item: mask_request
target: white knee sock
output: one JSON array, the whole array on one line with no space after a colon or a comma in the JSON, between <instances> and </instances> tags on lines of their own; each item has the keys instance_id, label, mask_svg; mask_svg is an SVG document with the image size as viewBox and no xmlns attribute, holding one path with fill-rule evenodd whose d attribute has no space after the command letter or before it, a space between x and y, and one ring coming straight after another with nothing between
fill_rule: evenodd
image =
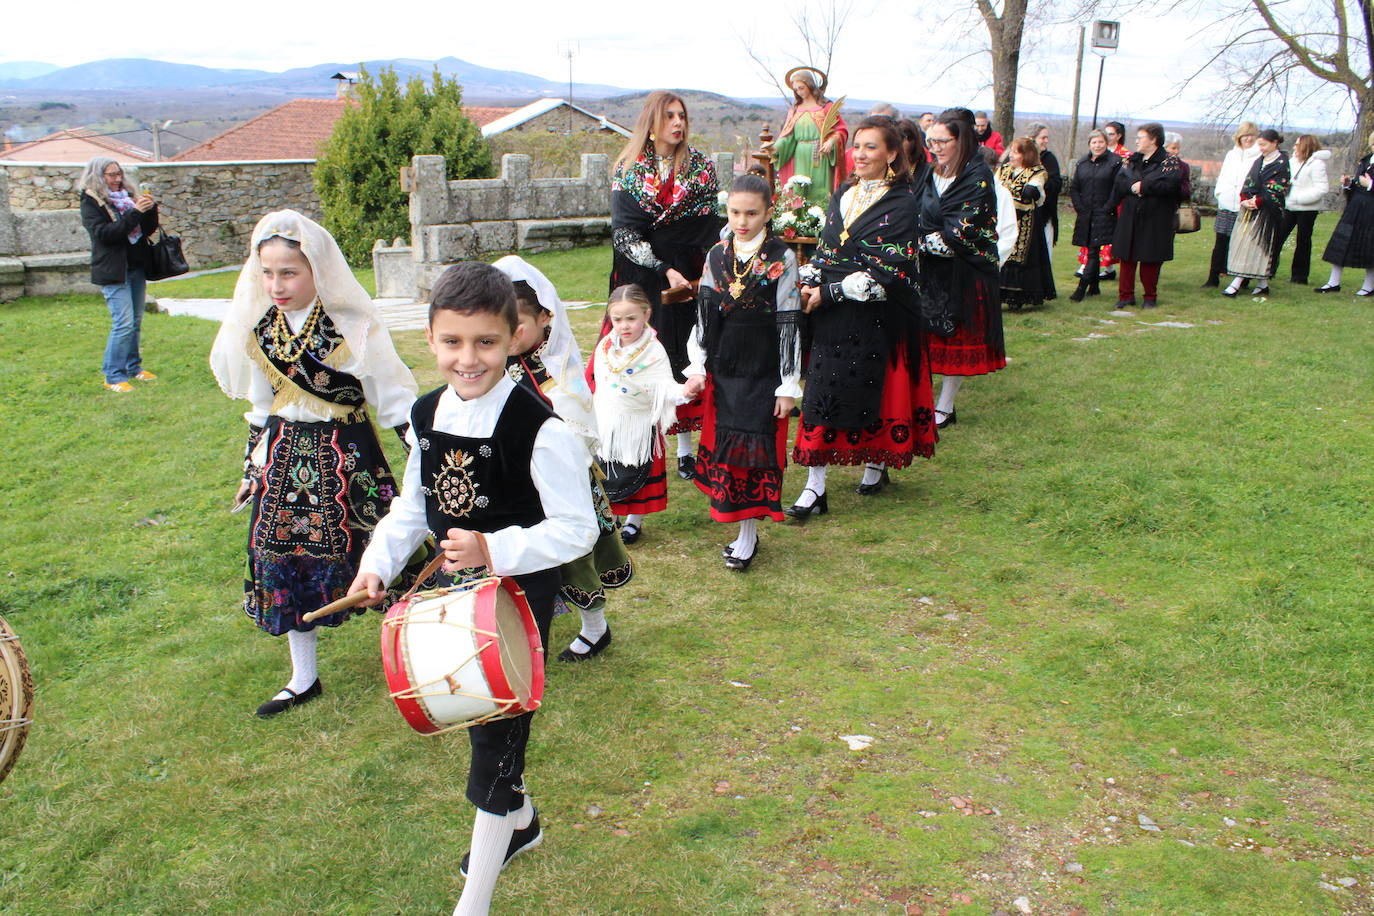
<instances>
[{"instance_id":1,"label":"white knee sock","mask_svg":"<svg viewBox=\"0 0 1374 916\"><path fill-rule=\"evenodd\" d=\"M757 545L757 520L752 518L740 521L738 537L729 546L730 551L733 556L741 558L751 557Z\"/></svg>"},{"instance_id":2,"label":"white knee sock","mask_svg":"<svg viewBox=\"0 0 1374 916\"><path fill-rule=\"evenodd\" d=\"M643 515L630 513L625 516L623 524L625 526L631 526L642 527L642 523Z\"/></svg>"},{"instance_id":3,"label":"white knee sock","mask_svg":"<svg viewBox=\"0 0 1374 916\"><path fill-rule=\"evenodd\" d=\"M939 413L947 415L953 412L955 408L955 398L964 380L964 376L944 375L942 380L939 398L935 408Z\"/></svg>"},{"instance_id":4,"label":"white knee sock","mask_svg":"<svg viewBox=\"0 0 1374 916\"><path fill-rule=\"evenodd\" d=\"M677 457L680 458L690 456L693 454L691 431L685 431L677 433Z\"/></svg>"},{"instance_id":5,"label":"white knee sock","mask_svg":"<svg viewBox=\"0 0 1374 916\"><path fill-rule=\"evenodd\" d=\"M1330 277L1327 283L1328 286L1339 286L1342 280L1343 268L1339 266L1333 266L1331 269Z\"/></svg>"},{"instance_id":6,"label":"white knee sock","mask_svg":"<svg viewBox=\"0 0 1374 916\"><path fill-rule=\"evenodd\" d=\"M826 483L827 466L808 467L808 476L805 488L796 501L795 505L804 508L808 508L816 502L817 498L825 493Z\"/></svg>"},{"instance_id":7,"label":"white knee sock","mask_svg":"<svg viewBox=\"0 0 1374 916\"><path fill-rule=\"evenodd\" d=\"M590 608L580 611L581 621L581 627L579 635L589 644L594 644L604 635L608 628L605 617L605 603L603 601ZM574 651L583 651L575 639L570 648Z\"/></svg>"},{"instance_id":8,"label":"white knee sock","mask_svg":"<svg viewBox=\"0 0 1374 916\"><path fill-rule=\"evenodd\" d=\"M292 677L286 687L298 694L309 688L317 678L317 660L318 628L305 632L293 630L286 632L293 670ZM285 691L281 691L273 699L286 699L291 696Z\"/></svg>"},{"instance_id":9,"label":"white knee sock","mask_svg":"<svg viewBox=\"0 0 1374 916\"><path fill-rule=\"evenodd\" d=\"M1239 291L1243 282L1243 278L1239 277L1233 277L1233 279L1227 288L1227 292L1235 293Z\"/></svg>"},{"instance_id":10,"label":"white knee sock","mask_svg":"<svg viewBox=\"0 0 1374 916\"><path fill-rule=\"evenodd\" d=\"M488 912L496 883L514 832L519 812L500 816L478 809L475 814L466 881L462 894L453 912L453 916L485 916Z\"/></svg>"},{"instance_id":11,"label":"white knee sock","mask_svg":"<svg viewBox=\"0 0 1374 916\"><path fill-rule=\"evenodd\" d=\"M1360 291L1365 291L1374 290L1374 269L1366 269L1364 280Z\"/></svg>"},{"instance_id":12,"label":"white knee sock","mask_svg":"<svg viewBox=\"0 0 1374 916\"><path fill-rule=\"evenodd\" d=\"M864 485L872 485L879 482L885 466L881 465L866 464L863 476L861 482Z\"/></svg>"}]
</instances>

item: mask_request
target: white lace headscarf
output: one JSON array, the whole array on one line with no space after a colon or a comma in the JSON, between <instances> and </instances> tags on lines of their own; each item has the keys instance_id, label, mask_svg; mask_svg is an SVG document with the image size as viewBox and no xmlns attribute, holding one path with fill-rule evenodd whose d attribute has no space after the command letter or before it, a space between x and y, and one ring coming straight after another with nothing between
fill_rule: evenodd
<instances>
[{"instance_id":1,"label":"white lace headscarf","mask_svg":"<svg viewBox=\"0 0 1374 916\"><path fill-rule=\"evenodd\" d=\"M559 417L588 442L590 452L596 452L597 427L591 393L585 378L582 358L564 307L553 285L542 272L517 256L511 255L497 260L493 266L502 271L512 282L524 281L533 289L542 308L553 316L548 339L539 355L556 387L547 392Z\"/></svg>"},{"instance_id":2,"label":"white lace headscarf","mask_svg":"<svg viewBox=\"0 0 1374 916\"><path fill-rule=\"evenodd\" d=\"M281 210L264 215L253 230L249 255L236 285L233 299L210 353L210 364L220 388L233 399L248 399L250 381L256 366L249 352L256 347L254 328L272 305L263 285L259 247L265 240L276 237L297 242L311 267L317 295L326 313L345 340L349 353L338 368L359 378L369 376L384 384L391 384L417 394L418 386L410 370L399 358L382 318L365 289L358 283L333 237L323 227L294 210Z\"/></svg>"}]
</instances>

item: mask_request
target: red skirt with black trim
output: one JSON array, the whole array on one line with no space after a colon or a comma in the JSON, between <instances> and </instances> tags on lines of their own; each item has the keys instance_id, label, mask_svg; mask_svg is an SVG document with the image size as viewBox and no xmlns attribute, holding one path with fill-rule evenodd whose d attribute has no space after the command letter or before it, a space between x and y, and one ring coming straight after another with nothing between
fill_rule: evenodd
<instances>
[{"instance_id":1,"label":"red skirt with black trim","mask_svg":"<svg viewBox=\"0 0 1374 916\"><path fill-rule=\"evenodd\" d=\"M662 452L660 439L660 452L653 460L649 476L644 486L623 502L611 502L611 512L617 516L624 516L630 514L650 514L666 510L668 494L665 459Z\"/></svg>"},{"instance_id":2,"label":"red skirt with black trim","mask_svg":"<svg viewBox=\"0 0 1374 916\"><path fill-rule=\"evenodd\" d=\"M929 372L921 372L914 378L904 352L894 366L890 361L885 374L878 416L872 424L861 430L842 430L801 421L793 452L793 461L802 466L881 464L891 468L908 467L916 456L929 458L933 455L938 436L935 423L933 391Z\"/></svg>"},{"instance_id":3,"label":"red skirt with black trim","mask_svg":"<svg viewBox=\"0 0 1374 916\"><path fill-rule=\"evenodd\" d=\"M696 399L677 407L677 421L664 431L666 435L675 435L682 432L699 431L703 429L703 419L706 412L705 403L699 395Z\"/></svg>"},{"instance_id":4,"label":"red skirt with black trim","mask_svg":"<svg viewBox=\"0 0 1374 916\"><path fill-rule=\"evenodd\" d=\"M741 467L715 461L716 431L715 411L707 410L703 419L702 433L695 463L695 484L710 500L710 516L716 522L733 522L756 518L768 518L782 522L781 494L783 473L786 463L789 420L784 417L776 421L773 466ZM703 403L714 403L712 382L708 376L707 386L702 396Z\"/></svg>"},{"instance_id":5,"label":"red skirt with black trim","mask_svg":"<svg viewBox=\"0 0 1374 916\"><path fill-rule=\"evenodd\" d=\"M1005 346L997 347L987 344L988 321L1002 322L1000 304L993 303L990 309L985 302L980 302L973 310L972 320L968 326L961 325L953 336L945 337L933 333L927 334L930 374L968 376L988 374L1006 367ZM1000 332L996 337L1001 340Z\"/></svg>"}]
</instances>

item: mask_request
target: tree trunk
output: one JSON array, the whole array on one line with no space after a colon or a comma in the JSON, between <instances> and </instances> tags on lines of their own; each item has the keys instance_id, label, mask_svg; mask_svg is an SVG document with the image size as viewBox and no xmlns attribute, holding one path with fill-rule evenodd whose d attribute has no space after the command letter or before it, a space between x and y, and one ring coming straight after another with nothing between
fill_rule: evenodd
<instances>
[{"instance_id":1,"label":"tree trunk","mask_svg":"<svg viewBox=\"0 0 1374 916\"><path fill-rule=\"evenodd\" d=\"M990 4L980 3L980 8L989 31L994 101L993 128L1001 134L1005 143L1014 138L1015 107L1020 54L1028 0L1005 0L1001 16L992 15Z\"/></svg>"}]
</instances>

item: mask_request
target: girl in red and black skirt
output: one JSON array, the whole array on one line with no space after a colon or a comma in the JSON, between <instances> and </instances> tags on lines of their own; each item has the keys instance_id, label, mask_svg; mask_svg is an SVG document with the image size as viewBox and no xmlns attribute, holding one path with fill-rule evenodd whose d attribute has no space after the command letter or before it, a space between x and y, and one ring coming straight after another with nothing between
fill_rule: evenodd
<instances>
[{"instance_id":1,"label":"girl in red and black skirt","mask_svg":"<svg viewBox=\"0 0 1374 916\"><path fill-rule=\"evenodd\" d=\"M935 414L939 428L956 423L954 399L964 378L1000 370L1006 363L1000 303L996 197L992 172L978 154L972 118L966 109L953 109L943 112L926 136L937 161L919 196L920 277L919 282L926 325L929 332L930 371L944 376Z\"/></svg>"},{"instance_id":2,"label":"girl in red and black skirt","mask_svg":"<svg viewBox=\"0 0 1374 916\"><path fill-rule=\"evenodd\" d=\"M607 475L606 488L614 515L623 518L621 541L630 545L640 538L643 516L667 509L663 430L675 422L678 404L683 401L683 386L675 381L666 351L650 323L651 305L644 289L630 283L611 291L604 324L611 329L596 345L592 357L593 399L599 438L598 457L604 462Z\"/></svg>"},{"instance_id":3,"label":"girl in red and black skirt","mask_svg":"<svg viewBox=\"0 0 1374 916\"><path fill-rule=\"evenodd\" d=\"M685 395L701 393L705 411L695 471L696 486L709 497L712 520L739 523L739 535L723 552L727 569L746 571L758 551L757 519L782 520L781 486L786 460L788 418L800 394L800 365L798 269L795 253L766 230L773 214L769 183L756 174L736 177L726 205L731 234L709 251L700 287L698 329L689 343L690 360Z\"/></svg>"},{"instance_id":4,"label":"girl in red and black skirt","mask_svg":"<svg viewBox=\"0 0 1374 916\"><path fill-rule=\"evenodd\" d=\"M812 315L813 340L794 460L809 469L806 487L785 514L800 520L828 511L826 474L829 464L866 465L858 493L877 494L888 482L888 467L906 467L916 455L931 456L936 439L931 388L915 286L916 202L900 134L889 118L867 118L854 132L854 173L851 185L834 195L815 257L801 272L803 309Z\"/></svg>"}]
</instances>

